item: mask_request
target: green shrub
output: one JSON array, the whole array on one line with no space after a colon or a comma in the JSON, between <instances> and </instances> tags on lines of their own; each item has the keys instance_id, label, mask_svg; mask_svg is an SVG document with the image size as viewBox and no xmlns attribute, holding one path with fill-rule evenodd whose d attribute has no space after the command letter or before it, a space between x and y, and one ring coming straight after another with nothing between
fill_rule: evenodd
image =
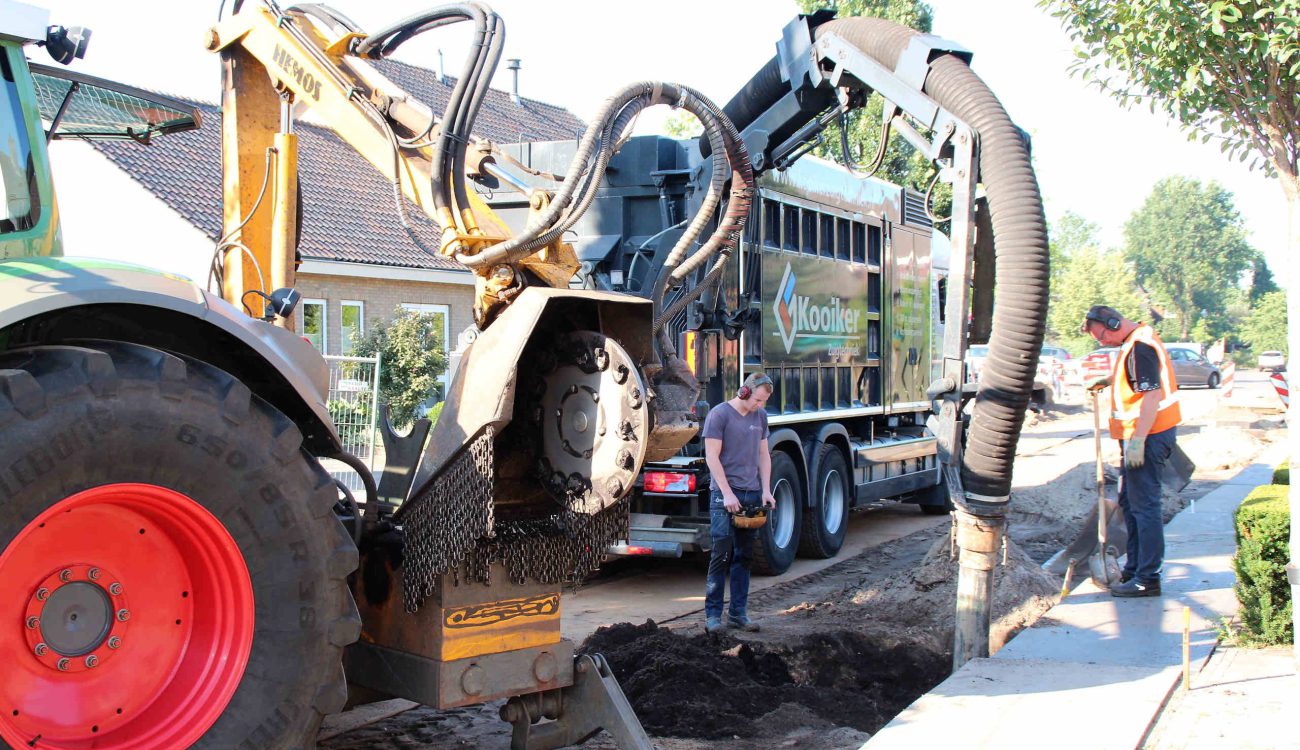
<instances>
[{"instance_id":1,"label":"green shrub","mask_svg":"<svg viewBox=\"0 0 1300 750\"><path fill-rule=\"evenodd\" d=\"M1273 475L1273 484L1278 485L1289 485L1289 459L1276 468Z\"/></svg>"},{"instance_id":2,"label":"green shrub","mask_svg":"<svg viewBox=\"0 0 1300 750\"><path fill-rule=\"evenodd\" d=\"M1265 485L1253 489L1235 513L1237 551L1233 561L1237 579L1235 590L1240 606L1239 617L1241 630L1236 637L1243 643L1265 645L1287 644L1293 642L1292 612L1293 606L1285 570L1289 555L1289 487L1282 485Z\"/></svg>"}]
</instances>

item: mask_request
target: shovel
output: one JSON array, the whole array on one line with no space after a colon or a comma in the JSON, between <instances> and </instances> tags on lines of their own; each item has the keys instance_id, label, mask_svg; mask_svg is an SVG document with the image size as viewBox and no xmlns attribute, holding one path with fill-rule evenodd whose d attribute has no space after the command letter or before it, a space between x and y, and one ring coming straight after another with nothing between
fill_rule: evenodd
<instances>
[{"instance_id":1,"label":"shovel","mask_svg":"<svg viewBox=\"0 0 1300 750\"><path fill-rule=\"evenodd\" d=\"M1105 588L1120 582L1121 573L1118 563L1118 551L1108 543L1108 502L1106 498L1101 443L1099 401L1097 391L1091 391L1093 411L1097 498L1097 543L1095 551L1089 558L1089 567L1092 580L1098 586Z\"/></svg>"}]
</instances>

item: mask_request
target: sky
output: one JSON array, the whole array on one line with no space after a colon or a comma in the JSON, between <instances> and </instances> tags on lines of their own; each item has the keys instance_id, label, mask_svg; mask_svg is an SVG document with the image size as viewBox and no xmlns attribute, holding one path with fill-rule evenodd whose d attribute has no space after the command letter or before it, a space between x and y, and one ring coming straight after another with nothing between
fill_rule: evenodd
<instances>
[{"instance_id":1,"label":"sky","mask_svg":"<svg viewBox=\"0 0 1300 750\"><path fill-rule=\"evenodd\" d=\"M1285 279L1286 203L1279 183L1226 158L1215 143L1190 142L1176 124L1145 109L1122 110L1113 99L1068 74L1073 48L1061 25L1029 0L932 0L934 32L974 52L972 66L1003 103L1013 120L1032 135L1034 162L1050 222L1070 210L1099 225L1104 247L1122 247L1124 224L1161 178L1177 174L1219 183L1233 193L1253 245L1263 252L1279 282ZM573 0L500 0L490 3L508 27L504 58L521 58L520 94L564 107L588 120L603 100L627 83L648 78L689 84L722 104L772 56L783 26L799 12L793 2L782 0L656 0L652 2ZM94 31L86 58L75 63L73 69L162 92L217 102L220 76L217 57L202 48L202 34L217 18L220 0L26 0L52 9L51 23L88 26ZM448 74L459 74L470 26L460 24L423 35L401 49L398 59L436 69L441 49ZM332 0L330 4L366 29L377 29L437 2ZM653 132L670 112L661 107L644 114L638 132ZM512 74L501 64L494 86L508 90Z\"/></svg>"}]
</instances>

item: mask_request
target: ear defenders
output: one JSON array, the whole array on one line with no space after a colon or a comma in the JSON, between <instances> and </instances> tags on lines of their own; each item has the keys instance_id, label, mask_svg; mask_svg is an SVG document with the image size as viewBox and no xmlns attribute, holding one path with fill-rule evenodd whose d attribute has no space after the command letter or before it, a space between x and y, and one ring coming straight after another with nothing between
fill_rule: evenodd
<instances>
[{"instance_id":1,"label":"ear defenders","mask_svg":"<svg viewBox=\"0 0 1300 750\"><path fill-rule=\"evenodd\" d=\"M768 376L764 374L754 374L747 378L745 384L740 387L737 392L737 397L742 400L748 400L752 395L754 390L763 386L771 387L774 385L772 379Z\"/></svg>"},{"instance_id":2,"label":"ear defenders","mask_svg":"<svg viewBox=\"0 0 1300 750\"><path fill-rule=\"evenodd\" d=\"M1117 330L1121 327L1122 320L1114 310L1104 306L1099 305L1093 307L1086 313L1083 329L1086 333L1087 322L1091 321L1101 323L1105 328L1112 331Z\"/></svg>"}]
</instances>

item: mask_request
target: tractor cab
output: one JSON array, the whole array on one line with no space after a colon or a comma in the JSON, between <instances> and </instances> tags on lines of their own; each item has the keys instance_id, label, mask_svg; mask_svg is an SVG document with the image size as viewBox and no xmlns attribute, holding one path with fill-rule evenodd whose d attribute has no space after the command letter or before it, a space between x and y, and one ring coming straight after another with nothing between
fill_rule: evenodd
<instances>
[{"instance_id":1,"label":"tractor cab","mask_svg":"<svg viewBox=\"0 0 1300 750\"><path fill-rule=\"evenodd\" d=\"M47 12L27 5L0 0L0 181L3 187L3 202L0 206L0 259L62 254L56 203L50 173L47 144L54 139L131 139L147 145L154 136L197 128L202 123L197 108L185 102L61 68L27 61L27 46L43 46L55 61L67 64L84 55L91 32L79 27L47 26Z\"/></svg>"}]
</instances>

